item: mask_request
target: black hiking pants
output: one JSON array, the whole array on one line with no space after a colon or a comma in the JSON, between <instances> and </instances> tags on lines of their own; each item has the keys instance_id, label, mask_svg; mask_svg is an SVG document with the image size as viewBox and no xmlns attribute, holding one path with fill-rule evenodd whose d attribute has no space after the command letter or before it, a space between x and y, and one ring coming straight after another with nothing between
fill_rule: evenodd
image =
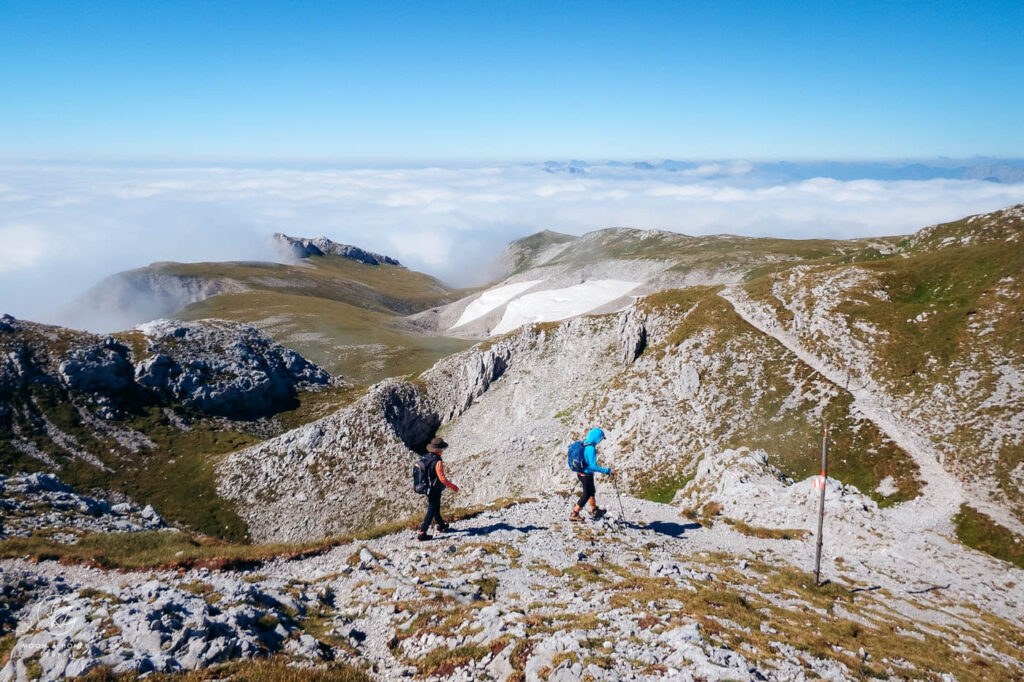
<instances>
[{"instance_id":1,"label":"black hiking pants","mask_svg":"<svg viewBox=\"0 0 1024 682\"><path fill-rule=\"evenodd\" d=\"M594 474L577 474L582 486L582 493L577 503L578 506L582 509L590 499L594 497L596 493L594 478Z\"/></svg>"},{"instance_id":2,"label":"black hiking pants","mask_svg":"<svg viewBox=\"0 0 1024 682\"><path fill-rule=\"evenodd\" d=\"M420 528L420 533L427 533L432 521L436 521L438 527L442 527L446 524L441 516L441 498L444 487L435 487L431 488L427 495L428 504L427 511Z\"/></svg>"}]
</instances>

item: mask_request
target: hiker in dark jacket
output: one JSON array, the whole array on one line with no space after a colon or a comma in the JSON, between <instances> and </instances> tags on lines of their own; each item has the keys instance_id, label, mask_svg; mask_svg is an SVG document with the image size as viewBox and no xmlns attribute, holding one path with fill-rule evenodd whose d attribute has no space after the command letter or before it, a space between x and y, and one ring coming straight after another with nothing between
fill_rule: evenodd
<instances>
[{"instance_id":1,"label":"hiker in dark jacket","mask_svg":"<svg viewBox=\"0 0 1024 682\"><path fill-rule=\"evenodd\" d=\"M445 532L449 530L449 526L441 516L441 495L446 487L457 493L460 488L449 480L445 475L442 457L442 451L448 448L448 444L440 438L434 437L427 446L427 452L433 455L434 462L430 469L431 484L427 494L428 504L427 511L420 528L418 536L419 541L431 540L433 536L427 533L432 522L436 523L438 531Z\"/></svg>"},{"instance_id":2,"label":"hiker in dark jacket","mask_svg":"<svg viewBox=\"0 0 1024 682\"><path fill-rule=\"evenodd\" d=\"M606 436L601 428L595 428L590 430L584 443L584 456L585 464L583 472L577 474L582 486L582 493L569 518L572 521L583 521L580 512L589 500L592 518L598 519L605 515L605 510L597 507L594 473L599 472L606 475L615 475L616 469L602 467L597 464L597 454L596 447Z\"/></svg>"}]
</instances>

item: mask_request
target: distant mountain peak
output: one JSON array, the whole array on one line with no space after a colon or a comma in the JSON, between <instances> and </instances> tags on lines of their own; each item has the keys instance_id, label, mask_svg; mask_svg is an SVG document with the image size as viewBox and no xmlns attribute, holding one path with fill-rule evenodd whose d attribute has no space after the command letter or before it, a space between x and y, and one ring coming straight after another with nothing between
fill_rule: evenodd
<instances>
[{"instance_id":1,"label":"distant mountain peak","mask_svg":"<svg viewBox=\"0 0 1024 682\"><path fill-rule=\"evenodd\" d=\"M388 256L370 252L355 246L335 242L323 236L315 238L301 238L291 237L282 233L274 233L273 238L275 243L283 253L297 259L304 259L313 256L319 256L334 255L352 259L370 265L387 265L402 266L399 261Z\"/></svg>"}]
</instances>

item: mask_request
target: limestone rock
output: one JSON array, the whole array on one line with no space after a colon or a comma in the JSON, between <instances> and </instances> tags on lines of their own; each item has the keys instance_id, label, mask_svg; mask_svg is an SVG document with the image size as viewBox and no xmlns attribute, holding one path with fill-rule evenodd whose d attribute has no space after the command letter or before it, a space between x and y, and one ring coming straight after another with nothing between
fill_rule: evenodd
<instances>
[{"instance_id":1,"label":"limestone rock","mask_svg":"<svg viewBox=\"0 0 1024 682\"><path fill-rule=\"evenodd\" d=\"M135 378L138 384L159 394L209 414L229 416L243 416L265 414L281 408L301 388L329 383L330 377L327 373L298 354L274 342L257 330L246 325L218 320L191 322L159 320L139 326L150 342L150 356L139 361L135 367Z\"/></svg>"}]
</instances>

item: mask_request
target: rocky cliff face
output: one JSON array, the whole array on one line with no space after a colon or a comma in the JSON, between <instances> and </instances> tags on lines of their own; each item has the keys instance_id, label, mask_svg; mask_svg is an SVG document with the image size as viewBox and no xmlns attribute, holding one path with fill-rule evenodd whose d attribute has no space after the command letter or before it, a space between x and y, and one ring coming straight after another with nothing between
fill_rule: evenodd
<instances>
[{"instance_id":1,"label":"rocky cliff face","mask_svg":"<svg viewBox=\"0 0 1024 682\"><path fill-rule=\"evenodd\" d=\"M623 489L671 499L690 477L707 451L748 443L771 452L774 462L792 475L805 475L816 469L819 426L828 419L835 439L848 452L870 449L874 456L835 464L835 470L886 504L914 497L922 486L913 460L854 408L849 393L817 374L778 343L746 324L713 289L700 288L653 297L619 314L577 318L558 324L534 325L444 359L411 384L381 384L358 405L227 459L220 472L222 494L237 501L257 537L264 540L310 539L359 527L417 506L407 493L416 440L401 436L390 413L407 415L425 441L437 428L452 445L445 461L461 489L459 504L483 504L497 497L531 495L572 487L576 482L564 463L567 445L595 425L605 429L609 440L600 448L602 462L624 469ZM363 515L348 511L362 503Z\"/></svg>"},{"instance_id":2,"label":"rocky cliff face","mask_svg":"<svg viewBox=\"0 0 1024 682\"><path fill-rule=\"evenodd\" d=\"M68 392L68 400L81 400L94 407L98 417L109 420L119 418L131 404L146 401L146 394L181 404L208 414L242 417L264 414L279 409L299 390L330 383L329 375L291 350L275 343L252 327L224 321L182 322L160 320L123 335L123 339L139 346L135 349L111 336L102 337L6 318L0 334L0 346L6 351L0 366L0 396L4 410L10 414L15 396L31 385L50 385Z\"/></svg>"},{"instance_id":3,"label":"rocky cliff face","mask_svg":"<svg viewBox=\"0 0 1024 682\"><path fill-rule=\"evenodd\" d=\"M417 453L433 434L441 420L414 385L389 380L373 387L366 396L342 411L227 457L219 468L218 494L235 503L255 541L293 541L320 538L394 519L415 509L419 500L409 494L407 485Z\"/></svg>"}]
</instances>

